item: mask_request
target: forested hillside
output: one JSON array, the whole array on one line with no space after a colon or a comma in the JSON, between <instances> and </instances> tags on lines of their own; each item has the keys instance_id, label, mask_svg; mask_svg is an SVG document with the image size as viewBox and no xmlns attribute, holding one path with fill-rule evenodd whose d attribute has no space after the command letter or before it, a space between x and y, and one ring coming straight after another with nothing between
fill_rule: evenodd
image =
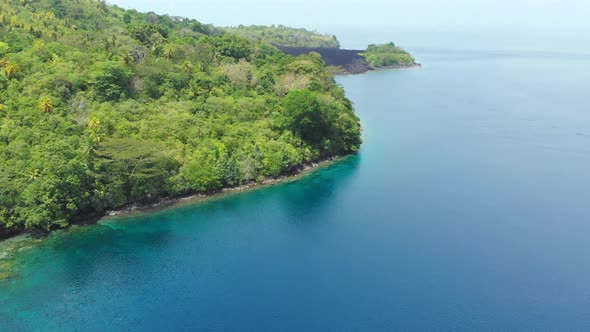
<instances>
[{"instance_id":1,"label":"forested hillside","mask_svg":"<svg viewBox=\"0 0 590 332\"><path fill-rule=\"evenodd\" d=\"M340 49L340 44L336 36L309 31L305 29L298 29L287 27L281 25L277 26L245 26L241 25L236 27L223 28L229 32L234 33L255 42L263 41L276 46L286 53L294 55L306 54L312 51L319 53L328 65L337 66L345 73L363 73L373 69L393 66L406 67L417 65L412 55L396 45L392 42L385 44L370 44L365 51L356 50Z\"/></svg>"},{"instance_id":2,"label":"forested hillside","mask_svg":"<svg viewBox=\"0 0 590 332\"><path fill-rule=\"evenodd\" d=\"M3 0L0 7L0 235L10 231L37 228L46 230L67 226L72 218L123 206L130 203L147 203L162 197L209 191L296 171L302 164L356 151L360 144L360 127L351 105L326 69L320 55L287 56L266 42L250 40L192 20L126 10L96 0Z\"/></svg>"},{"instance_id":3,"label":"forested hillside","mask_svg":"<svg viewBox=\"0 0 590 332\"><path fill-rule=\"evenodd\" d=\"M254 41L262 40L274 45L294 47L308 47L315 48L319 47L326 48L339 48L340 44L336 36L327 34L322 34L302 29L292 28L280 25L264 26L247 26L239 25L241 26L224 28L226 31L240 35Z\"/></svg>"}]
</instances>

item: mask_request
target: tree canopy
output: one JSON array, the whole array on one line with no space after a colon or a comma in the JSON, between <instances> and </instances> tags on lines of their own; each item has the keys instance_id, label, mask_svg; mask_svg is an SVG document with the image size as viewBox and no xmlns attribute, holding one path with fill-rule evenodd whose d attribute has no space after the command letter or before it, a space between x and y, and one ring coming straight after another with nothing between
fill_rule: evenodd
<instances>
[{"instance_id":1,"label":"tree canopy","mask_svg":"<svg viewBox=\"0 0 590 332\"><path fill-rule=\"evenodd\" d=\"M370 65L375 67L398 66L406 66L415 64L415 60L412 55L396 45L392 42L379 45L373 44L369 45L365 52L361 53Z\"/></svg>"},{"instance_id":2,"label":"tree canopy","mask_svg":"<svg viewBox=\"0 0 590 332\"><path fill-rule=\"evenodd\" d=\"M126 10L95 0L12 0L0 2L0 233L29 228L52 229L67 226L73 218L135 203L147 203L162 197L209 191L292 172L302 165L323 158L355 152L360 146L360 125L350 103L318 55L287 56L264 40L253 40L189 19Z\"/></svg>"},{"instance_id":3,"label":"tree canopy","mask_svg":"<svg viewBox=\"0 0 590 332\"><path fill-rule=\"evenodd\" d=\"M261 40L274 45L296 47L312 47L339 48L340 44L335 35L323 34L303 29L292 28L281 25L262 26L254 25L248 26L240 25L236 27L231 27L223 28L227 31L244 37L254 41Z\"/></svg>"}]
</instances>

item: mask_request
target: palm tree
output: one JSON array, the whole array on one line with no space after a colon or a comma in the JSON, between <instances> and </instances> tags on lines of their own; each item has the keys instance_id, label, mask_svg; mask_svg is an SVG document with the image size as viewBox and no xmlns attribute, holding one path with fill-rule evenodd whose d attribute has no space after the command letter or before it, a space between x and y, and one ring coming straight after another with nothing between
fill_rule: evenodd
<instances>
[{"instance_id":1,"label":"palm tree","mask_svg":"<svg viewBox=\"0 0 590 332\"><path fill-rule=\"evenodd\" d=\"M122 55L122 59L125 65L130 66L135 60L131 53L128 51L124 51Z\"/></svg>"},{"instance_id":2,"label":"palm tree","mask_svg":"<svg viewBox=\"0 0 590 332\"><path fill-rule=\"evenodd\" d=\"M39 178L40 177L40 173L39 169L32 169L27 173L29 181L33 181Z\"/></svg>"},{"instance_id":3,"label":"palm tree","mask_svg":"<svg viewBox=\"0 0 590 332\"><path fill-rule=\"evenodd\" d=\"M89 135L92 140L97 143L100 143L102 140L104 135L101 132L101 124L99 119L95 117L93 117L88 123L88 127L90 131Z\"/></svg>"},{"instance_id":4,"label":"palm tree","mask_svg":"<svg viewBox=\"0 0 590 332\"><path fill-rule=\"evenodd\" d=\"M194 69L194 68L193 64L189 61L185 61L182 65L182 70L183 70L188 73L191 73Z\"/></svg>"},{"instance_id":5,"label":"palm tree","mask_svg":"<svg viewBox=\"0 0 590 332\"><path fill-rule=\"evenodd\" d=\"M171 45L167 45L164 50L164 54L167 59L172 59L174 56L174 47Z\"/></svg>"},{"instance_id":6,"label":"palm tree","mask_svg":"<svg viewBox=\"0 0 590 332\"><path fill-rule=\"evenodd\" d=\"M7 62L4 69L6 75L9 80L11 78L18 73L19 69L19 68L17 65L13 63Z\"/></svg>"},{"instance_id":7,"label":"palm tree","mask_svg":"<svg viewBox=\"0 0 590 332\"><path fill-rule=\"evenodd\" d=\"M20 27L20 23L18 19L19 18L15 16L14 15L11 19L10 23L11 27L16 28Z\"/></svg>"},{"instance_id":8,"label":"palm tree","mask_svg":"<svg viewBox=\"0 0 590 332\"><path fill-rule=\"evenodd\" d=\"M88 127L91 129L100 129L101 125L100 120L98 118L94 117L88 122Z\"/></svg>"},{"instance_id":9,"label":"palm tree","mask_svg":"<svg viewBox=\"0 0 590 332\"><path fill-rule=\"evenodd\" d=\"M54 108L54 106L49 97L44 97L40 100L39 105L39 109L43 112L47 113L52 111Z\"/></svg>"}]
</instances>

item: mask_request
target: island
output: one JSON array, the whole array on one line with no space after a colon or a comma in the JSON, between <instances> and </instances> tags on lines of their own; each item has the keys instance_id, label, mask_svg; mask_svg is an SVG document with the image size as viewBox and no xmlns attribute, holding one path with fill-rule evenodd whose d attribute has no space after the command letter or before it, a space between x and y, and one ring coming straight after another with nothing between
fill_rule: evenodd
<instances>
[{"instance_id":1,"label":"island","mask_svg":"<svg viewBox=\"0 0 590 332\"><path fill-rule=\"evenodd\" d=\"M363 58L367 68L391 63L381 48L370 48L364 52L341 50L336 37L283 27L218 28L193 19L128 10L96 0L38 0L0 3L0 211L0 238L26 232L45 233L77 223L97 220L109 211L197 194L204 195L214 194L225 188L239 188L294 174L316 163L357 152L361 144L361 126L350 101L335 80L331 66L347 67L330 58L330 52L350 56L349 63Z\"/></svg>"},{"instance_id":2,"label":"island","mask_svg":"<svg viewBox=\"0 0 590 332\"><path fill-rule=\"evenodd\" d=\"M281 26L241 26L224 28L226 30L254 41L264 41L275 46L285 53L290 55L297 56L313 52L321 55L326 64L331 67L332 71L337 74L361 74L375 69L392 68L403 68L420 66L411 54L392 42L385 44L371 44L364 50L341 49L337 36L319 33L300 28L292 28Z\"/></svg>"}]
</instances>

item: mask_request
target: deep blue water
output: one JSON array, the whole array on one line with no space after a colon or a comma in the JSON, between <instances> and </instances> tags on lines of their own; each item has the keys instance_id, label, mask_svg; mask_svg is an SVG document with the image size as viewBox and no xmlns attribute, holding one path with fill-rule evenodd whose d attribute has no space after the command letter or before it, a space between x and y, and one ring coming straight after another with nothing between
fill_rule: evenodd
<instances>
[{"instance_id":1,"label":"deep blue water","mask_svg":"<svg viewBox=\"0 0 590 332\"><path fill-rule=\"evenodd\" d=\"M380 331L407 330L590 330L590 124L589 108L590 57L579 53L470 51L418 48L414 51L424 68L383 71L339 78L363 121L365 142L360 153L294 182L138 217L115 220L53 236L38 247L22 253L20 276L0 284L0 330L5 331L140 331L184 330L223 331Z\"/></svg>"}]
</instances>

